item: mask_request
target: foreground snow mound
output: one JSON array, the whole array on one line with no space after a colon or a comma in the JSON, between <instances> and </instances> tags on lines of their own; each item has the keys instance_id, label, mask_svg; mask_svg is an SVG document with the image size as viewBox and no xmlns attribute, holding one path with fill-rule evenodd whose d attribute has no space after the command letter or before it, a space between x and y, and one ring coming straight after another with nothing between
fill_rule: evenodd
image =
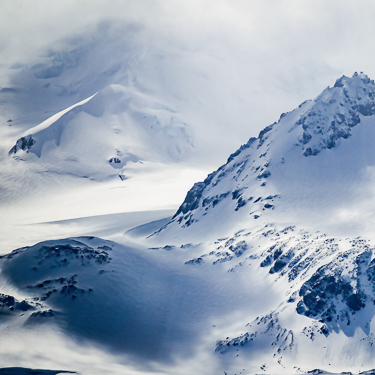
<instances>
[{"instance_id":1,"label":"foreground snow mound","mask_svg":"<svg viewBox=\"0 0 375 375\"><path fill-rule=\"evenodd\" d=\"M140 366L144 363L168 363L175 359L192 355L202 340L200 336L209 326L208 320L215 311L229 312L231 293L222 299L218 298L219 293L209 277L198 274L184 265L190 255L188 248L180 250L183 260L167 260L168 254L145 248L125 246L93 237L81 237L62 240L46 241L27 248L18 249L0 258L0 285L4 292L0 297L0 329L23 327L43 332L44 325L60 327L68 336L99 346L102 350L129 357L128 361Z\"/></svg>"},{"instance_id":2,"label":"foreground snow mound","mask_svg":"<svg viewBox=\"0 0 375 375\"><path fill-rule=\"evenodd\" d=\"M333 88L329 87L315 99L304 102L294 111L281 115L279 121L262 130L257 138L252 138L229 157L227 163L211 174L202 182L196 183L188 193L185 200L164 232L178 232L183 237L189 232L197 235L235 229L239 222L257 220L266 223L272 221L287 223L298 223L310 226L317 223L323 228L334 229L339 232L343 230L353 230L353 235L368 232L374 222L374 218L369 209L374 203L373 185L375 150L372 144L375 134L375 83L363 74L354 74L353 78L344 77L338 79ZM160 237L169 236L161 231ZM364 216L370 220L363 223Z\"/></svg>"},{"instance_id":3,"label":"foreground snow mound","mask_svg":"<svg viewBox=\"0 0 375 375\"><path fill-rule=\"evenodd\" d=\"M126 164L143 161L164 162L177 162L188 159L193 150L193 133L191 129L175 111L158 102L151 97L140 93L133 89L119 85L110 85L92 97L74 106L55 121L49 120L27 131L24 136L19 139L8 154L16 159L43 165L48 171L68 174L102 180L112 176L119 176L123 178Z\"/></svg>"},{"instance_id":4,"label":"foreground snow mound","mask_svg":"<svg viewBox=\"0 0 375 375\"><path fill-rule=\"evenodd\" d=\"M22 248L14 251L8 255L1 257L2 272L6 279L22 290L27 291L31 296L20 302L12 296L3 296L1 306L3 315L12 315L20 310L24 311L23 318L28 323L45 318L53 317L60 314L57 310L51 308L47 303L54 302L58 304L65 304L78 298L85 298L94 290L84 282L83 286L78 281L78 271L86 268L85 277L92 273L96 275L97 271L93 265L104 266L111 262L110 254L112 247L102 244L95 246L89 246L81 240L68 239L60 241L50 241L28 248ZM89 237L84 239L88 241Z\"/></svg>"},{"instance_id":5,"label":"foreground snow mound","mask_svg":"<svg viewBox=\"0 0 375 375\"><path fill-rule=\"evenodd\" d=\"M294 226L284 227L269 224L261 228L245 227L231 236L204 243L186 243L180 246L166 244L162 247L134 248L91 237L85 237L43 242L29 248L18 249L0 259L1 285L10 285L14 293L2 294L0 301L0 328L21 326L42 330L47 325L58 325L70 336L99 344L103 348L149 365L168 366L158 372L169 374L177 373L172 361L176 357L184 363L194 362L194 368L200 371L210 364L204 373L251 374L264 370L268 373L303 373L317 367L336 372L375 368L374 323L375 307L374 249L371 242L356 238L332 238L320 233L311 233Z\"/></svg>"}]
</instances>

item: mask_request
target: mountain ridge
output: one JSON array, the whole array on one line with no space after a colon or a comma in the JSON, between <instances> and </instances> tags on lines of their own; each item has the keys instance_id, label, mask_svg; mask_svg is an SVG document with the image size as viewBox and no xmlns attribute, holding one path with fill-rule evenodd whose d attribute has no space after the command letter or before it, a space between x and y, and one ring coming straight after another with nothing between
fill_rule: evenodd
<instances>
[{"instance_id":1,"label":"mountain ridge","mask_svg":"<svg viewBox=\"0 0 375 375\"><path fill-rule=\"evenodd\" d=\"M183 160L188 160L194 149L194 134L191 128L177 112L158 102L153 98L139 92L135 89L118 85L110 85L89 98L84 100L54 116L50 119L26 132L16 143L9 152L9 156L31 163L44 163L52 170L59 166L62 173L72 173L78 176L90 176L100 181L118 175L126 179L126 163L149 162L177 163Z\"/></svg>"},{"instance_id":2,"label":"mountain ridge","mask_svg":"<svg viewBox=\"0 0 375 375\"><path fill-rule=\"evenodd\" d=\"M223 372L228 375L265 373L284 374L321 373L321 368L335 374L345 371L370 373L375 366L375 242L371 235L374 222L375 192L375 153L372 143L375 138L374 83L363 74L354 74L352 78L342 77L315 99L303 103L293 111L281 115L279 121L267 127L228 157L227 162L203 181L195 184L171 220L145 239L141 238L155 228L153 223L128 231L131 236L118 236L114 242L91 236L41 242L29 248L22 248L0 258L1 277L0 284L9 287L0 296L4 321L13 326L31 322L55 324L66 334L103 345L106 349L124 354L127 359L142 358L136 369L143 373L143 359L152 371L171 374L202 372L213 374Z\"/></svg>"},{"instance_id":3,"label":"mountain ridge","mask_svg":"<svg viewBox=\"0 0 375 375\"><path fill-rule=\"evenodd\" d=\"M337 80L334 86L325 90L314 100L306 101L293 111L281 115L279 120L261 131L257 138L253 137L228 158L227 163L211 174L202 182L196 183L189 192L170 223L162 230L168 230L168 226L177 226L190 227L195 221L205 220L222 201L233 210L242 212L245 210L256 219L277 209L282 204L284 213L289 210L288 205L302 206L308 203L307 194L313 200L320 201L324 211L324 194L327 205L334 209L332 201L341 200L340 205L346 200L354 204L353 191L359 189L362 183L369 186L370 172L374 165L375 155L369 141L374 133L372 124L375 111L375 83L362 73L356 73L350 78L344 76ZM280 199L278 204L268 203L267 199L275 202ZM352 181L348 184L348 178L352 174Z\"/></svg>"}]
</instances>

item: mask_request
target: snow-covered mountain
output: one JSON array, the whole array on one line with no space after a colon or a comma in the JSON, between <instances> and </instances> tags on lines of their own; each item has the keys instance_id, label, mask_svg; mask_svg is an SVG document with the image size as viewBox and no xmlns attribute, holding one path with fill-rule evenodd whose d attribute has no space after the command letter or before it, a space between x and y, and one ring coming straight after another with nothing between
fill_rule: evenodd
<instances>
[{"instance_id":1,"label":"snow-covered mountain","mask_svg":"<svg viewBox=\"0 0 375 375\"><path fill-rule=\"evenodd\" d=\"M42 164L47 171L70 174L80 177L88 177L101 181L114 176L126 179L125 167L127 163L148 162L170 163L188 159L194 149L193 138L193 131L175 111L145 95L140 94L133 89L119 85L110 85L88 99L74 105L55 120L55 115L34 128L27 130L23 136L19 138L8 154L16 160L21 160L33 164Z\"/></svg>"},{"instance_id":2,"label":"snow-covered mountain","mask_svg":"<svg viewBox=\"0 0 375 375\"><path fill-rule=\"evenodd\" d=\"M375 159L373 144L375 132L375 83L365 75L356 73L350 78L343 76L314 100L304 102L294 111L281 115L279 121L262 130L257 138L252 138L228 159L227 163L192 188L171 221L152 236L164 241L169 238L173 244L190 237L200 242L204 237L216 240L206 251L185 263L206 269L224 263L228 272L242 273L244 278L249 269L265 269L275 284L284 297L275 302L273 309L244 324L241 334L219 340L215 349L225 363L236 364L238 369L259 364L258 371L274 372L298 370L307 365L342 371L373 367L373 324L375 297L373 276L374 256L373 245L358 235L373 239L373 178Z\"/></svg>"},{"instance_id":3,"label":"snow-covered mountain","mask_svg":"<svg viewBox=\"0 0 375 375\"><path fill-rule=\"evenodd\" d=\"M258 225L273 222L306 225L314 228L341 234L363 234L370 235L374 220L371 210L374 204L373 183L375 152L372 144L375 134L374 120L375 108L375 83L363 74L354 74L353 78L344 77L338 79L333 87L328 87L314 100L307 100L292 112L281 114L279 121L263 129L257 138L252 138L229 157L227 163L211 174L202 182L197 183L190 190L171 223L158 234L163 237L163 232L178 232L183 236L193 232L196 236L202 233L232 230L244 224Z\"/></svg>"},{"instance_id":4,"label":"snow-covered mountain","mask_svg":"<svg viewBox=\"0 0 375 375\"><path fill-rule=\"evenodd\" d=\"M79 34L61 41L29 65L18 63L12 67L8 87L3 87L0 93L6 104L4 109L10 118L7 138L14 138L9 154L17 161L26 161L29 168L40 168L50 173L66 174L101 181L113 177L127 178L123 170L127 163L147 162L164 163L189 162L195 150L195 129L172 101L162 95L162 88L157 91L150 88L152 80L143 78L142 64L153 65L155 51L146 51L142 40L142 31L138 26L104 22Z\"/></svg>"},{"instance_id":5,"label":"snow-covered mountain","mask_svg":"<svg viewBox=\"0 0 375 375\"><path fill-rule=\"evenodd\" d=\"M100 345L101 355L122 354L126 363L113 359L121 368L112 368L115 374L130 368L135 374L151 372L180 374L203 373L208 374L305 373L314 369L321 369L335 373L344 372L363 373L375 368L374 324L375 304L373 225L375 152L372 144L375 133L375 83L362 73L339 79L314 100L306 101L252 138L229 157L227 163L192 188L171 220L155 232L155 222L135 228L114 242L93 237L82 237L43 242L28 248L18 249L0 259L1 319L16 330L32 329L37 332L45 327L59 327L62 333L91 345ZM91 106L95 100L104 100L106 90L117 98L129 98L129 89L111 86L66 113L50 125L37 128L25 142L19 141L11 154L41 159L50 146L57 147L55 131L60 125L69 126L70 116L92 116L99 105ZM132 92L126 108L135 108L140 94ZM110 99L107 109L117 101ZM157 110L170 112L164 107Z\"/></svg>"},{"instance_id":6,"label":"snow-covered mountain","mask_svg":"<svg viewBox=\"0 0 375 375\"><path fill-rule=\"evenodd\" d=\"M212 98L209 78L200 76L201 65L191 57L196 54L183 51L180 47L154 41L141 27L123 22L108 21L90 26L72 34L41 50L39 56L28 56L8 69L2 68L0 82L0 204L3 214L0 220L6 236L21 239L15 227L28 216L35 223L126 212L176 209L190 183L204 176L210 168L200 162L202 154L211 155L211 165L215 165L212 154L214 139L207 145L205 133L216 124L215 115L211 116L205 101L196 99L201 95L205 98ZM29 244L28 241L11 245L8 249ZM198 82L205 82L198 91L194 86ZM48 239L39 236L37 240ZM201 110L191 110L196 106ZM16 234L12 234L11 225Z\"/></svg>"},{"instance_id":7,"label":"snow-covered mountain","mask_svg":"<svg viewBox=\"0 0 375 375\"><path fill-rule=\"evenodd\" d=\"M34 153L39 156L45 141L53 139L55 145L59 147L59 135L52 136L48 133L53 130L62 135L62 145L58 148L48 147L49 155L61 163L61 159L79 159L84 147L88 148L92 141L103 143L104 163L116 156L117 145L124 142L123 159L129 154L136 155L130 159L142 158L152 160L156 156L163 161L184 161L198 165L203 156L210 165L217 165L217 139L223 137L221 149L230 150L239 142L233 136L226 140L227 125L230 120L239 134L247 132L248 107L237 103L244 101L243 92L249 89L236 87L237 95L229 94L221 89L225 82L229 91L236 91L229 83L234 81L235 75L219 57L158 40L146 33L141 26L113 20L92 25L48 46L37 55L12 65L0 83L0 121L4 124L0 130L4 139L0 148L7 147L7 152L17 143L16 150L30 147L32 142L27 136L34 135L33 140L38 141L33 147ZM80 153L73 137L65 136L73 130L80 133ZM91 139L99 128L100 137ZM94 155L89 153L84 157L93 159ZM96 95L85 104L81 102ZM65 144L69 137L69 146Z\"/></svg>"}]
</instances>

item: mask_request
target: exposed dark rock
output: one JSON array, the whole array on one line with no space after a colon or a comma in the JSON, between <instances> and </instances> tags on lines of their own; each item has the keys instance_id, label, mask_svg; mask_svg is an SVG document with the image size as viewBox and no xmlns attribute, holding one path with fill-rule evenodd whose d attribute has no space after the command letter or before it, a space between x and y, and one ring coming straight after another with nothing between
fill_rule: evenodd
<instances>
[{"instance_id":1,"label":"exposed dark rock","mask_svg":"<svg viewBox=\"0 0 375 375\"><path fill-rule=\"evenodd\" d=\"M314 148L308 147L310 148L308 148L304 151L303 156L307 157L308 156L312 156L310 155L314 156L318 155L320 151Z\"/></svg>"},{"instance_id":2,"label":"exposed dark rock","mask_svg":"<svg viewBox=\"0 0 375 375\"><path fill-rule=\"evenodd\" d=\"M251 137L248 142L240 147L237 151L230 155L227 161L227 165L228 164L237 156L244 150L250 147L256 140L256 138L255 137Z\"/></svg>"},{"instance_id":3,"label":"exposed dark rock","mask_svg":"<svg viewBox=\"0 0 375 375\"><path fill-rule=\"evenodd\" d=\"M28 135L28 136L19 138L16 143L9 152L9 155L14 154L15 154L20 150L28 151L36 142L32 137L32 135Z\"/></svg>"},{"instance_id":4,"label":"exposed dark rock","mask_svg":"<svg viewBox=\"0 0 375 375\"><path fill-rule=\"evenodd\" d=\"M241 241L234 245L231 245L229 248L232 252L236 254L237 257L241 256L247 249L248 247L246 242L245 241Z\"/></svg>"},{"instance_id":5,"label":"exposed dark rock","mask_svg":"<svg viewBox=\"0 0 375 375\"><path fill-rule=\"evenodd\" d=\"M297 306L297 313L312 317L316 317L320 316L323 321L330 322L337 319L336 305L342 300L348 307L352 311L358 311L365 307L365 297L359 293L353 293L353 288L349 282L344 280L337 271L334 273L330 272L333 266L327 265L319 268L313 276L301 286L299 293L302 299Z\"/></svg>"},{"instance_id":6,"label":"exposed dark rock","mask_svg":"<svg viewBox=\"0 0 375 375\"><path fill-rule=\"evenodd\" d=\"M346 301L346 303L350 309L355 310L353 311L358 311L362 308L365 307L365 304L359 294L352 294Z\"/></svg>"},{"instance_id":7,"label":"exposed dark rock","mask_svg":"<svg viewBox=\"0 0 375 375\"><path fill-rule=\"evenodd\" d=\"M196 264L200 264L204 263L204 261L202 257L197 257L199 258L195 258L190 260L186 262L185 263L185 264L192 265Z\"/></svg>"},{"instance_id":8,"label":"exposed dark rock","mask_svg":"<svg viewBox=\"0 0 375 375\"><path fill-rule=\"evenodd\" d=\"M306 131L304 131L302 135L301 142L302 144L306 144L307 143L311 140L312 136Z\"/></svg>"},{"instance_id":9,"label":"exposed dark rock","mask_svg":"<svg viewBox=\"0 0 375 375\"><path fill-rule=\"evenodd\" d=\"M0 315L9 315L9 312L14 312L19 311L24 312L34 308L30 303L25 300L19 301L15 298L12 296L8 295L0 294Z\"/></svg>"},{"instance_id":10,"label":"exposed dark rock","mask_svg":"<svg viewBox=\"0 0 375 375\"><path fill-rule=\"evenodd\" d=\"M265 259L260 265L262 267L267 267L271 265L274 261L278 259L278 258L282 253L282 249L278 248L272 253L273 254L268 255Z\"/></svg>"},{"instance_id":11,"label":"exposed dark rock","mask_svg":"<svg viewBox=\"0 0 375 375\"><path fill-rule=\"evenodd\" d=\"M260 174L257 177L258 179L267 178L271 176L271 172L267 169L265 170Z\"/></svg>"},{"instance_id":12,"label":"exposed dark rock","mask_svg":"<svg viewBox=\"0 0 375 375\"><path fill-rule=\"evenodd\" d=\"M121 163L121 160L120 159L116 157L113 157L109 159L109 163L117 163L115 164Z\"/></svg>"},{"instance_id":13,"label":"exposed dark rock","mask_svg":"<svg viewBox=\"0 0 375 375\"><path fill-rule=\"evenodd\" d=\"M184 201L176 213L173 217L173 218L177 217L180 213L185 214L198 208L200 200L202 196L202 192L204 191L205 187L209 185L216 173L212 173L202 182L195 183L192 189L188 191Z\"/></svg>"},{"instance_id":14,"label":"exposed dark rock","mask_svg":"<svg viewBox=\"0 0 375 375\"><path fill-rule=\"evenodd\" d=\"M238 211L241 207L245 206L247 202L241 197L238 200L237 205L235 209L235 211Z\"/></svg>"}]
</instances>

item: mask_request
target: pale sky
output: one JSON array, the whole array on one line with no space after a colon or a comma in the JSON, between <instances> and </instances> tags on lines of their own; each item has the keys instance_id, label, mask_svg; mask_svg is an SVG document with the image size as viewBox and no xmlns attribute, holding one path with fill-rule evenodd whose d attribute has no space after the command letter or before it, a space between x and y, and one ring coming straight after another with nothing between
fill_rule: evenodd
<instances>
[{"instance_id":1,"label":"pale sky","mask_svg":"<svg viewBox=\"0 0 375 375\"><path fill-rule=\"evenodd\" d=\"M237 104L228 104L228 110L232 115L224 116L226 123L231 117L238 126L238 137L233 144L244 143L249 136L254 136L264 127L277 120L282 112L290 111L307 99L313 99L325 88L334 84L335 80L344 74L350 76L356 71L363 71L371 78L375 78L375 53L373 48L375 3L371 0L352 1L338 0L248 0L129 0L125 1L101 0L0 0L0 63L3 68L15 62L31 63L44 47L53 46L57 40L76 33L85 26L94 24L102 20L118 19L139 25L143 28L147 43L155 48L174 47L201 57L202 74L209 73L211 79L223 93L217 106L225 107L226 97L238 96ZM223 66L219 69L211 69L212 58Z\"/></svg>"}]
</instances>

